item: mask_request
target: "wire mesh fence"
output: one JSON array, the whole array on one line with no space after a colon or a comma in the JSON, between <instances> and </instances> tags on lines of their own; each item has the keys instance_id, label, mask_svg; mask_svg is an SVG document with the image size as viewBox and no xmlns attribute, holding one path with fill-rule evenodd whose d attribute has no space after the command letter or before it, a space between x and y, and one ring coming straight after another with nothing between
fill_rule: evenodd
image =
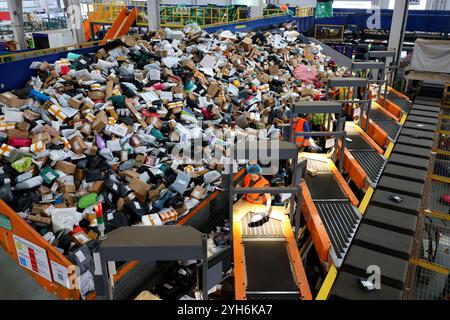
<instances>
[{"instance_id":1,"label":"wire mesh fence","mask_svg":"<svg viewBox=\"0 0 450 320\"><path fill-rule=\"evenodd\" d=\"M436 135L433 151L430 156L430 165L422 199L421 213L418 220L413 248L410 260L410 265L403 298L414 300L450 300L450 182L450 140L447 132L450 128L450 121L445 115L450 115L450 109L443 107L441 111L441 118Z\"/></svg>"}]
</instances>

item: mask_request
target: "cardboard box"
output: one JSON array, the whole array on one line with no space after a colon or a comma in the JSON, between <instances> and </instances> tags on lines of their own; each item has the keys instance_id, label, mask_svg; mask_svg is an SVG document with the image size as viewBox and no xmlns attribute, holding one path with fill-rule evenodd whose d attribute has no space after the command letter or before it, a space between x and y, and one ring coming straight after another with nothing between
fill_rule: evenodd
<instances>
[{"instance_id":1,"label":"cardboard box","mask_svg":"<svg viewBox=\"0 0 450 320\"><path fill-rule=\"evenodd\" d=\"M137 194L146 196L146 195L149 191L151 189L151 185L144 182L138 179L134 178L133 178L130 183L129 185L130 189L131 189L137 193Z\"/></svg>"},{"instance_id":2,"label":"cardboard box","mask_svg":"<svg viewBox=\"0 0 450 320\"><path fill-rule=\"evenodd\" d=\"M163 184L161 184L155 189L153 189L148 192L148 196L151 201L156 201L158 198L161 191L167 187Z\"/></svg>"},{"instance_id":3,"label":"cardboard box","mask_svg":"<svg viewBox=\"0 0 450 320\"><path fill-rule=\"evenodd\" d=\"M69 106L75 109L80 109L83 104L83 102L75 99L74 98L70 98L68 102Z\"/></svg>"},{"instance_id":4,"label":"cardboard box","mask_svg":"<svg viewBox=\"0 0 450 320\"><path fill-rule=\"evenodd\" d=\"M278 75L279 71L279 69L278 65L271 65L269 68L269 74L272 75Z\"/></svg>"},{"instance_id":5,"label":"cardboard box","mask_svg":"<svg viewBox=\"0 0 450 320\"><path fill-rule=\"evenodd\" d=\"M94 121L92 125L92 130L99 132L105 128L107 124L107 116L106 112L102 110L98 113L97 114Z\"/></svg>"},{"instance_id":6,"label":"cardboard box","mask_svg":"<svg viewBox=\"0 0 450 320\"><path fill-rule=\"evenodd\" d=\"M206 194L206 190L202 187L200 186L196 186L191 193L191 197L195 198L195 199L199 200L203 199Z\"/></svg>"},{"instance_id":7,"label":"cardboard box","mask_svg":"<svg viewBox=\"0 0 450 320\"><path fill-rule=\"evenodd\" d=\"M95 192L95 193L99 194L103 191L104 187L104 181L95 181L91 187L89 191L91 192Z\"/></svg>"},{"instance_id":8,"label":"cardboard box","mask_svg":"<svg viewBox=\"0 0 450 320\"><path fill-rule=\"evenodd\" d=\"M68 175L74 175L77 168L77 166L76 165L68 161L58 161L55 166L55 169L59 170L63 172Z\"/></svg>"},{"instance_id":9,"label":"cardboard box","mask_svg":"<svg viewBox=\"0 0 450 320\"><path fill-rule=\"evenodd\" d=\"M221 89L220 85L217 83L211 83L208 88L207 93L211 98L213 98L218 94Z\"/></svg>"},{"instance_id":10,"label":"cardboard box","mask_svg":"<svg viewBox=\"0 0 450 320\"><path fill-rule=\"evenodd\" d=\"M44 131L41 133L33 135L32 140L32 142L33 144L38 142L41 141L45 144L46 144L50 143L52 139L51 140L50 134L46 131Z\"/></svg>"},{"instance_id":11,"label":"cardboard box","mask_svg":"<svg viewBox=\"0 0 450 320\"><path fill-rule=\"evenodd\" d=\"M195 69L195 65L194 61L191 60L191 59L187 59L182 62L182 67L184 67L192 71L196 70Z\"/></svg>"},{"instance_id":12,"label":"cardboard box","mask_svg":"<svg viewBox=\"0 0 450 320\"><path fill-rule=\"evenodd\" d=\"M20 108L27 105L31 105L32 103L32 99L20 99L16 96L10 92L6 92L1 94L0 95L0 102L8 107L13 108Z\"/></svg>"},{"instance_id":13,"label":"cardboard box","mask_svg":"<svg viewBox=\"0 0 450 320\"><path fill-rule=\"evenodd\" d=\"M26 219L33 222L42 223L47 225L51 225L52 223L52 222L51 218L38 216L29 214L29 215L26 216Z\"/></svg>"},{"instance_id":14,"label":"cardboard box","mask_svg":"<svg viewBox=\"0 0 450 320\"><path fill-rule=\"evenodd\" d=\"M7 131L8 138L27 138L29 137L29 133L28 131L24 131L16 129L12 129Z\"/></svg>"},{"instance_id":15,"label":"cardboard box","mask_svg":"<svg viewBox=\"0 0 450 320\"><path fill-rule=\"evenodd\" d=\"M77 154L82 154L86 151L87 147L82 137L81 137L77 135L77 136L74 137L69 141L73 151L74 152Z\"/></svg>"},{"instance_id":16,"label":"cardboard box","mask_svg":"<svg viewBox=\"0 0 450 320\"><path fill-rule=\"evenodd\" d=\"M250 51L253 47L253 43L251 38L245 37L247 38L245 38L241 41L241 45L246 51Z\"/></svg>"},{"instance_id":17,"label":"cardboard box","mask_svg":"<svg viewBox=\"0 0 450 320\"><path fill-rule=\"evenodd\" d=\"M71 237L78 246L82 246L87 243L93 240L84 232L82 231L77 233L76 233L71 236Z\"/></svg>"}]
</instances>

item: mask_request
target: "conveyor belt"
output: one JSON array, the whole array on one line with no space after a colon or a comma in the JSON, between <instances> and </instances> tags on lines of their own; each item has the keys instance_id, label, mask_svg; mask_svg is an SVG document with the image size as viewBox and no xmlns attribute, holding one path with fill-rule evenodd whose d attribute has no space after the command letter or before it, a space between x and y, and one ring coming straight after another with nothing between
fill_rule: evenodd
<instances>
[{"instance_id":1,"label":"conveyor belt","mask_svg":"<svg viewBox=\"0 0 450 320\"><path fill-rule=\"evenodd\" d=\"M330 237L336 258L334 262L337 267L340 266L345 255L353 238L360 221L361 216L357 209L347 200L342 201L314 201L320 216Z\"/></svg>"},{"instance_id":2,"label":"conveyor belt","mask_svg":"<svg viewBox=\"0 0 450 320\"><path fill-rule=\"evenodd\" d=\"M276 300L280 294L285 300L288 296L292 299L299 299L299 294L293 274L287 249L284 241L243 241L245 256L245 264L247 280L247 295L248 299L269 295Z\"/></svg>"},{"instance_id":3,"label":"conveyor belt","mask_svg":"<svg viewBox=\"0 0 450 320\"><path fill-rule=\"evenodd\" d=\"M362 151L356 150L350 150L351 153L355 158L367 174L368 177L374 186L377 184L382 172L384 167L386 163L386 159L381 155L377 152L373 150L369 151L363 150Z\"/></svg>"},{"instance_id":4,"label":"conveyor belt","mask_svg":"<svg viewBox=\"0 0 450 320\"><path fill-rule=\"evenodd\" d=\"M370 119L376 123L383 131L387 133L389 138L394 142L397 138L401 128L401 125L384 113L377 108L372 108L370 114Z\"/></svg>"},{"instance_id":5,"label":"conveyor belt","mask_svg":"<svg viewBox=\"0 0 450 320\"><path fill-rule=\"evenodd\" d=\"M434 87L421 89L420 94L436 97L430 99L419 95L413 105L385 167L376 189L365 212L362 220L335 282L330 295L331 299L401 299L407 276L408 266L418 219L429 163L429 155L433 144L439 111L436 107L441 95ZM381 289L370 292L365 292L356 281L361 277L368 278L367 269L370 265L377 265L381 270ZM399 196L402 201L398 203L392 199L393 195ZM433 192L433 184L430 191Z\"/></svg>"},{"instance_id":6,"label":"conveyor belt","mask_svg":"<svg viewBox=\"0 0 450 320\"><path fill-rule=\"evenodd\" d=\"M388 92L386 98L395 104L402 109L403 112L408 113L410 110L411 106L410 102L398 96L394 93L390 92Z\"/></svg>"},{"instance_id":7,"label":"conveyor belt","mask_svg":"<svg viewBox=\"0 0 450 320\"><path fill-rule=\"evenodd\" d=\"M340 266L354 235L361 218L360 214L356 207L348 200L348 196L344 193L340 185L336 179L328 164L314 159L308 159L307 165L321 170L316 176L305 175L305 181L314 204L329 237L333 248L331 254L334 264L338 267Z\"/></svg>"},{"instance_id":8,"label":"conveyor belt","mask_svg":"<svg viewBox=\"0 0 450 320\"><path fill-rule=\"evenodd\" d=\"M347 199L347 196L342 192L341 188L334 177L332 173L320 173L313 177L308 174L305 176L305 180L312 198L313 200L334 199Z\"/></svg>"},{"instance_id":9,"label":"conveyor belt","mask_svg":"<svg viewBox=\"0 0 450 320\"><path fill-rule=\"evenodd\" d=\"M242 239L283 239L284 237L282 226L280 221L271 218L268 222L267 222L261 226L257 226L251 227L248 226L251 220L252 216L249 212L242 220Z\"/></svg>"}]
</instances>

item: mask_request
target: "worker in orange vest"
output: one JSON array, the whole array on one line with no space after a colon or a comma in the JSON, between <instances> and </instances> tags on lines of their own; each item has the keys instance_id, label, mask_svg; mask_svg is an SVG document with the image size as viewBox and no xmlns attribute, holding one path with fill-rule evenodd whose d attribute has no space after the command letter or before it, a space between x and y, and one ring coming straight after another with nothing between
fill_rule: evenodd
<instances>
[{"instance_id":1,"label":"worker in orange vest","mask_svg":"<svg viewBox=\"0 0 450 320\"><path fill-rule=\"evenodd\" d=\"M309 132L311 131L310 122L312 119L312 114L310 113L303 117L299 117L295 125L294 129L296 133L305 132ZM309 140L310 136L297 136L296 141L297 146L300 148L308 147L310 145Z\"/></svg>"},{"instance_id":2,"label":"worker in orange vest","mask_svg":"<svg viewBox=\"0 0 450 320\"><path fill-rule=\"evenodd\" d=\"M247 169L247 173L244 179L243 183L243 187L250 188L248 187L260 188L269 187L270 185L269 181L262 176L262 168L257 164L251 164ZM271 195L268 193L247 193L242 197L248 202L256 204L265 204L268 212L270 210L271 202Z\"/></svg>"}]
</instances>

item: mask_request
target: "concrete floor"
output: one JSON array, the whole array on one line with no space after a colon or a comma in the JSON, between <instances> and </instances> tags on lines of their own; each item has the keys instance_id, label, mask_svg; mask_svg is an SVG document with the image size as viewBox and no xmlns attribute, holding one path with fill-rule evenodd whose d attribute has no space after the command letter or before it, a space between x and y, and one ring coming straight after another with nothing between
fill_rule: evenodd
<instances>
[{"instance_id":1,"label":"concrete floor","mask_svg":"<svg viewBox=\"0 0 450 320\"><path fill-rule=\"evenodd\" d=\"M24 270L23 268L10 258L4 250L0 247L0 300L57 300L57 297L49 293L38 285Z\"/></svg>"}]
</instances>

